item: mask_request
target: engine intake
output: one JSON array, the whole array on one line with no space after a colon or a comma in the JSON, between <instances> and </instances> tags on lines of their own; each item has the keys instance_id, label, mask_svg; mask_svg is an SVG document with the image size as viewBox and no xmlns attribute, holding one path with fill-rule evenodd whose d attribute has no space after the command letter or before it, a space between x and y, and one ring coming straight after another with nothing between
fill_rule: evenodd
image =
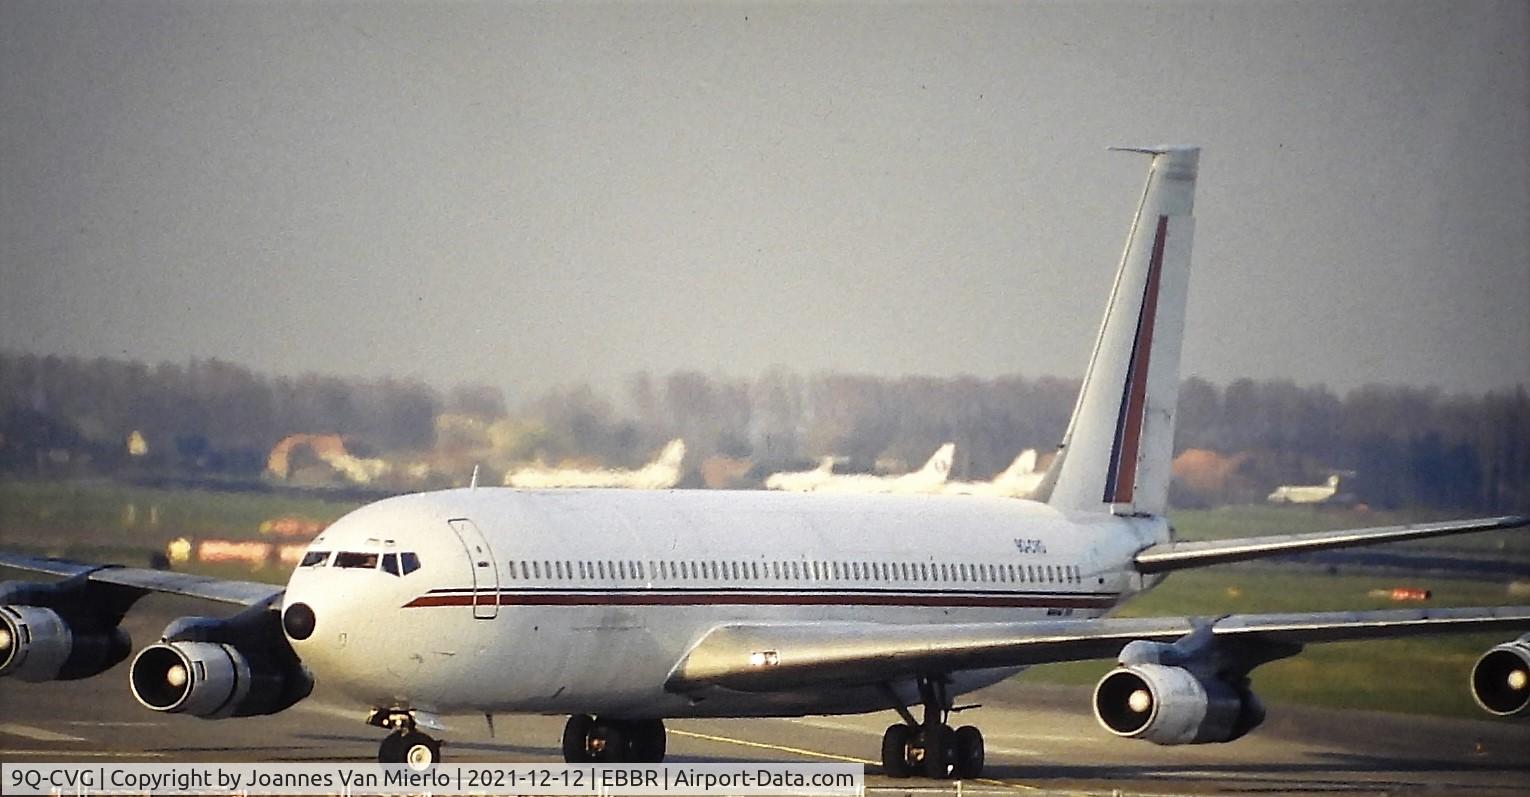
<instances>
[{"instance_id":1,"label":"engine intake","mask_svg":"<svg viewBox=\"0 0 1530 797\"><path fill-rule=\"evenodd\" d=\"M210 719L274 714L289 707L310 694L314 681L280 634L279 619L274 611L259 609L228 620L195 617L179 618L168 626L162 641L144 648L133 660L129 675L130 687L136 699L148 709L169 713L183 713Z\"/></svg>"},{"instance_id":2,"label":"engine intake","mask_svg":"<svg viewBox=\"0 0 1530 797\"><path fill-rule=\"evenodd\" d=\"M1094 712L1101 725L1117 736L1143 739L1162 745L1213 743L1227 742L1241 737L1263 722L1264 708L1251 692L1218 679L1201 677L1184 668L1158 664L1144 663L1120 667L1107 674L1096 687L1093 700Z\"/></svg>"},{"instance_id":3,"label":"engine intake","mask_svg":"<svg viewBox=\"0 0 1530 797\"><path fill-rule=\"evenodd\" d=\"M1471 677L1471 688L1473 696L1479 706L1489 713L1501 717L1530 716L1530 634L1516 640L1493 647L1475 663Z\"/></svg>"},{"instance_id":4,"label":"engine intake","mask_svg":"<svg viewBox=\"0 0 1530 797\"><path fill-rule=\"evenodd\" d=\"M80 679L98 674L122 661L132 648L127 633L114 626L77 617L73 622L51 608L31 605L0 605L0 677L8 676L31 682Z\"/></svg>"}]
</instances>

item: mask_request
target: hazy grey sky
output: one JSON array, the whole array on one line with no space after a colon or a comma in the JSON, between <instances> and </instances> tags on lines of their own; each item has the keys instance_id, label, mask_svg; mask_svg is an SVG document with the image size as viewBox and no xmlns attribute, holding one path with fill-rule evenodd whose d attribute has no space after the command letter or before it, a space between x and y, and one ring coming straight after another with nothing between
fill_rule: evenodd
<instances>
[{"instance_id":1,"label":"hazy grey sky","mask_svg":"<svg viewBox=\"0 0 1530 797\"><path fill-rule=\"evenodd\" d=\"M0 2L0 345L11 350L178 360L212 355L277 373L412 374L437 384L480 380L523 392L582 379L610 386L631 370L689 368L751 376L769 365L891 374L1081 374L1145 170L1142 158L1102 151L1109 144L1197 143L1204 147L1184 371L1211 379L1286 377L1345 389L1371 380L1477 390L1530 380L1530 4L1467 2L906 5L16 2Z\"/></svg>"}]
</instances>

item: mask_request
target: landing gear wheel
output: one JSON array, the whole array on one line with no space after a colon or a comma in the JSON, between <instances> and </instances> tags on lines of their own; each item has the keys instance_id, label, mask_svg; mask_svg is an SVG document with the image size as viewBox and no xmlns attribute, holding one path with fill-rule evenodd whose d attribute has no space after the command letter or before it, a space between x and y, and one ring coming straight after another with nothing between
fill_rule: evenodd
<instances>
[{"instance_id":1,"label":"landing gear wheel","mask_svg":"<svg viewBox=\"0 0 1530 797\"><path fill-rule=\"evenodd\" d=\"M413 770L422 771L442 761L440 741L416 730L401 730L388 734L379 747L378 762L386 764L408 764Z\"/></svg>"},{"instance_id":2,"label":"landing gear wheel","mask_svg":"<svg viewBox=\"0 0 1530 797\"><path fill-rule=\"evenodd\" d=\"M953 777L966 779L979 777L983 769L985 758L984 740L979 729L973 726L962 726L955 731L954 738L955 757L953 763Z\"/></svg>"},{"instance_id":3,"label":"landing gear wheel","mask_svg":"<svg viewBox=\"0 0 1530 797\"><path fill-rule=\"evenodd\" d=\"M594 724L593 718L585 714L576 714L569 717L562 736L562 752L565 762L572 764L592 763L594 759L589 748L589 736Z\"/></svg>"},{"instance_id":4,"label":"landing gear wheel","mask_svg":"<svg viewBox=\"0 0 1530 797\"><path fill-rule=\"evenodd\" d=\"M644 723L631 723L593 718L588 715L571 715L563 732L562 751L566 763L618 763L634 761L632 743L640 734L633 734L633 729L646 727ZM645 752L662 757L664 750L663 726L660 722L657 742L649 740Z\"/></svg>"},{"instance_id":5,"label":"landing gear wheel","mask_svg":"<svg viewBox=\"0 0 1530 797\"><path fill-rule=\"evenodd\" d=\"M404 732L393 732L384 738L379 748L378 761L383 764L405 763Z\"/></svg>"},{"instance_id":6,"label":"landing gear wheel","mask_svg":"<svg viewBox=\"0 0 1530 797\"><path fill-rule=\"evenodd\" d=\"M909 759L909 749L913 731L907 724L891 724L885 731L882 739L881 758L885 774L892 778L906 778L913 774Z\"/></svg>"},{"instance_id":7,"label":"landing gear wheel","mask_svg":"<svg viewBox=\"0 0 1530 797\"><path fill-rule=\"evenodd\" d=\"M402 741L404 753L402 761L415 771L424 771L442 761L440 741L418 731L411 731L403 734Z\"/></svg>"},{"instance_id":8,"label":"landing gear wheel","mask_svg":"<svg viewBox=\"0 0 1530 797\"><path fill-rule=\"evenodd\" d=\"M944 779L948 777L954 756L952 748L953 736L950 726L942 724L932 724L922 729L918 735L918 746L923 748L922 770L925 776L934 779Z\"/></svg>"},{"instance_id":9,"label":"landing gear wheel","mask_svg":"<svg viewBox=\"0 0 1530 797\"><path fill-rule=\"evenodd\" d=\"M599 720L597 719L593 725L588 736L587 747L594 763L618 763L630 761L629 737L621 723Z\"/></svg>"},{"instance_id":10,"label":"landing gear wheel","mask_svg":"<svg viewBox=\"0 0 1530 797\"><path fill-rule=\"evenodd\" d=\"M662 763L666 750L666 732L663 722L657 719L632 721L625 724L629 742L630 761L636 763Z\"/></svg>"}]
</instances>

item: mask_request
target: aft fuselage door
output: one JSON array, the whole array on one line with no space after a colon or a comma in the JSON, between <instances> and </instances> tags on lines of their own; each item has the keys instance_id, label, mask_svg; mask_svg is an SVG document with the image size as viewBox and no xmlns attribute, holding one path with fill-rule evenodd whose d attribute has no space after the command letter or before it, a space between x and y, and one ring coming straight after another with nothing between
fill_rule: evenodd
<instances>
[{"instance_id":1,"label":"aft fuselage door","mask_svg":"<svg viewBox=\"0 0 1530 797\"><path fill-rule=\"evenodd\" d=\"M499 583L497 566L488 542L478 527L469 519L459 518L447 521L458 538L467 554L470 565L473 591L472 604L474 617L480 619L493 619L498 615Z\"/></svg>"}]
</instances>

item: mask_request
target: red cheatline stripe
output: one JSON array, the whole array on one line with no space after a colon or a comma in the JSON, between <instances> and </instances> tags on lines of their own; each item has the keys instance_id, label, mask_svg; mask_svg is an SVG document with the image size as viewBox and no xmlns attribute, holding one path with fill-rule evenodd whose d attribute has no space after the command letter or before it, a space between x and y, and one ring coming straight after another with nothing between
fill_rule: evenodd
<instances>
[{"instance_id":1,"label":"red cheatline stripe","mask_svg":"<svg viewBox=\"0 0 1530 797\"><path fill-rule=\"evenodd\" d=\"M1048 597L1016 595L878 595L733 593L650 594L629 592L587 594L507 593L499 595L499 606L579 606L634 605L665 606L726 605L855 606L862 605L924 607L1080 608L1108 608L1116 604L1115 596ZM403 608L475 605L474 594L423 595L406 604ZM478 602L485 605L492 603L493 595L482 595Z\"/></svg>"},{"instance_id":2,"label":"red cheatline stripe","mask_svg":"<svg viewBox=\"0 0 1530 797\"><path fill-rule=\"evenodd\" d=\"M1160 275L1166 239L1168 216L1159 216L1147 280L1125 388L1125 411L1118 421L1118 431L1111 464L1111 478L1107 485L1104 503L1128 503L1133 500L1146 390L1158 299Z\"/></svg>"}]
</instances>

